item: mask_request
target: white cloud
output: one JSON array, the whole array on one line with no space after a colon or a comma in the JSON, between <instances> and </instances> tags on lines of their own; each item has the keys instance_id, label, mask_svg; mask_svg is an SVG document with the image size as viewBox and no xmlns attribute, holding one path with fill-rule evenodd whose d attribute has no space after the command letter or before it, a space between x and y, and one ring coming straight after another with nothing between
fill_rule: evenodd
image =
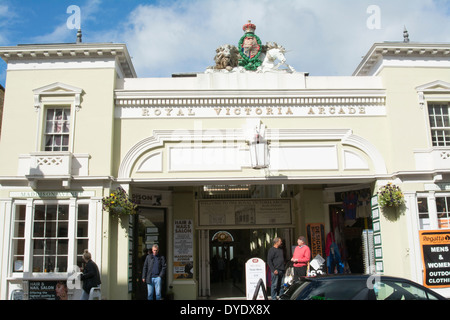
<instances>
[{"instance_id":1,"label":"white cloud","mask_svg":"<svg viewBox=\"0 0 450 320\"><path fill-rule=\"evenodd\" d=\"M287 50L288 63L292 65L299 71L309 72L313 75L350 75L374 42L393 41L403 41L403 26L407 27L410 33L411 41L432 42L450 42L450 28L448 16L442 6L443 1L421 0L375 0L341 1L319 0L314 1L298 0L273 1L269 0L246 1L232 0L192 0L190 1L174 1L167 5L142 5L133 10L127 19L123 32L118 29L116 38L127 44L133 57L133 61L140 77L168 76L172 73L204 71L208 65L212 65L216 48L223 44L237 44L243 34L242 25L250 19L257 26L256 33L263 42L274 41L284 46ZM372 16L366 10L371 4L380 8L380 27L375 29L368 29L367 20Z\"/></svg>"},{"instance_id":2,"label":"white cloud","mask_svg":"<svg viewBox=\"0 0 450 320\"><path fill-rule=\"evenodd\" d=\"M33 38L32 42L37 43L53 43L72 42L76 42L76 30L69 29L67 25L67 19L69 19L72 14L68 13L64 17L61 12L61 16L66 18L63 22L55 27L53 31L47 34L36 36ZM84 5L80 5L81 19L81 29L85 23L92 21L96 19L96 15L101 9L102 0L87 0Z\"/></svg>"},{"instance_id":3,"label":"white cloud","mask_svg":"<svg viewBox=\"0 0 450 320\"><path fill-rule=\"evenodd\" d=\"M68 37L74 34L73 30L68 29L65 23L64 24L57 26L51 33L40 36L37 36L33 38L33 42L36 43L59 43L67 41ZM75 40L74 36L72 40L73 43Z\"/></svg>"}]
</instances>

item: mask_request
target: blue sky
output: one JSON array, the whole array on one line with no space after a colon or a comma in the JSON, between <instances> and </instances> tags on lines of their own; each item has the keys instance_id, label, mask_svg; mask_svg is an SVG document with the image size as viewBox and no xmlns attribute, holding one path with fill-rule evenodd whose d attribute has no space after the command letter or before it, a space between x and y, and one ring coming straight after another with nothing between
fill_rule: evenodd
<instances>
[{"instance_id":1,"label":"blue sky","mask_svg":"<svg viewBox=\"0 0 450 320\"><path fill-rule=\"evenodd\" d=\"M214 63L215 49L224 44L237 44L243 33L242 26L249 19L257 26L256 33L264 43L270 41L279 43L287 49L287 62L298 71L308 72L312 75L351 75L373 43L387 41L402 41L404 25L408 30L412 42L450 42L450 0L245 0L79 0L0 0L0 46L15 46L19 44L76 42L76 30L69 29L66 22L72 15L66 12L69 6L74 5L80 7L83 42L111 42L127 44L139 77L170 77L172 73L189 72L202 72ZM6 75L6 64L0 59L0 83L5 87Z\"/></svg>"}]
</instances>

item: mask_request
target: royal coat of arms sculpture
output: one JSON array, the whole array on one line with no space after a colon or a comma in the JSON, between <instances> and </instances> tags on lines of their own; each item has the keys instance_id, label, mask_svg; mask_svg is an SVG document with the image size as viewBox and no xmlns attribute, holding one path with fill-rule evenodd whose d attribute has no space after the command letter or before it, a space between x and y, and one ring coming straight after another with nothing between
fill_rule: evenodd
<instances>
[{"instance_id":1,"label":"royal coat of arms sculpture","mask_svg":"<svg viewBox=\"0 0 450 320\"><path fill-rule=\"evenodd\" d=\"M240 39L237 47L229 44L223 45L216 49L215 66L208 67L205 72L207 73L218 72L255 72L259 73L272 72L283 72L292 73L296 70L286 63L285 54L286 50L275 42L268 42L263 46L260 39L255 33L256 27L250 20L243 26L244 34ZM279 68L283 66L286 68Z\"/></svg>"},{"instance_id":2,"label":"royal coat of arms sculpture","mask_svg":"<svg viewBox=\"0 0 450 320\"><path fill-rule=\"evenodd\" d=\"M247 70L255 70L263 63L259 58L262 50L261 39L253 32L256 30L256 26L249 21L242 27L245 33L241 38L238 45L240 52L241 59L239 61L239 65L243 67Z\"/></svg>"}]
</instances>

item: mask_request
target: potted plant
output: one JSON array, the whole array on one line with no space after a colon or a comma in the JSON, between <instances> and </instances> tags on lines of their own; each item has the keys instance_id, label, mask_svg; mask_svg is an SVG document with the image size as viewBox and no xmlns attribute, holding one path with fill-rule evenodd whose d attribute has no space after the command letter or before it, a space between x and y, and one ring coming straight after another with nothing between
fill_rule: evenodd
<instances>
[{"instance_id":1,"label":"potted plant","mask_svg":"<svg viewBox=\"0 0 450 320\"><path fill-rule=\"evenodd\" d=\"M403 205L404 205L404 197L403 193L399 187L391 183L388 183L380 188L380 190L378 193L380 207L399 207Z\"/></svg>"},{"instance_id":2,"label":"potted plant","mask_svg":"<svg viewBox=\"0 0 450 320\"><path fill-rule=\"evenodd\" d=\"M379 189L378 196L378 201L384 215L387 219L391 221L395 221L399 218L401 211L404 207L405 204L404 195L400 188L394 184L388 183Z\"/></svg>"},{"instance_id":3,"label":"potted plant","mask_svg":"<svg viewBox=\"0 0 450 320\"><path fill-rule=\"evenodd\" d=\"M126 215L131 215L135 214L137 209L137 205L131 200L129 198L126 192L123 188L119 187L108 196L104 197L102 200L103 210L108 211L112 216L116 216L118 217Z\"/></svg>"}]
</instances>

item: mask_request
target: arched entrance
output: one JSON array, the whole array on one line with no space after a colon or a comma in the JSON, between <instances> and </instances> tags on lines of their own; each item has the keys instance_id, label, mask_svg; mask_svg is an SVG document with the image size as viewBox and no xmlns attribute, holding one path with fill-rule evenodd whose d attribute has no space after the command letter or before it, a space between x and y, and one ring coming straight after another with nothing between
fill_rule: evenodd
<instances>
[{"instance_id":1,"label":"arched entrance","mask_svg":"<svg viewBox=\"0 0 450 320\"><path fill-rule=\"evenodd\" d=\"M231 260L235 258L234 245L234 238L232 234L227 231L221 230L214 233L211 239L210 246L211 266L211 277L210 275L211 282L222 282L227 281L230 275L230 268Z\"/></svg>"},{"instance_id":2,"label":"arched entrance","mask_svg":"<svg viewBox=\"0 0 450 320\"><path fill-rule=\"evenodd\" d=\"M280 228L265 228L249 229L208 230L210 262L210 297L213 299L245 299L246 295L245 278L245 264L249 259L257 257L266 261L268 251L272 245L272 241L274 237L279 236L284 239L286 243L290 243L290 229Z\"/></svg>"}]
</instances>

